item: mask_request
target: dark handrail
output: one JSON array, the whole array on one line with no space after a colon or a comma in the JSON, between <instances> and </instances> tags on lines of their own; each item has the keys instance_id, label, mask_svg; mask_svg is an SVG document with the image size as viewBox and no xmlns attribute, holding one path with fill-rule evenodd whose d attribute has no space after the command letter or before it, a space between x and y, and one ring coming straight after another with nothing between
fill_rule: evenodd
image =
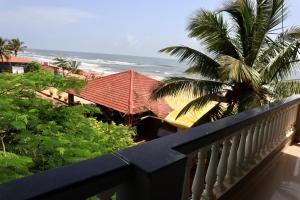
<instances>
[{"instance_id":1,"label":"dark handrail","mask_svg":"<svg viewBox=\"0 0 300 200\"><path fill-rule=\"evenodd\" d=\"M11 200L18 199L82 199L96 194L121 184L126 183L129 188L134 186L134 197L129 199L180 199L181 194L187 155L195 151L200 148L226 137L243 128L257 121L262 119L266 116L292 105L300 104L300 96L296 95L276 102L247 111L210 123L190 129L186 131L154 140L147 143L124 149L115 153L84 161L74 164L40 173L0 185L0 199Z\"/></svg>"},{"instance_id":2,"label":"dark handrail","mask_svg":"<svg viewBox=\"0 0 300 200\"><path fill-rule=\"evenodd\" d=\"M129 165L121 159L112 154L107 155L58 168L52 169L42 173L38 173L24 178L19 179L0 185L0 199L3 200L48 199L84 199L109 189L124 182L130 178L132 174Z\"/></svg>"}]
</instances>

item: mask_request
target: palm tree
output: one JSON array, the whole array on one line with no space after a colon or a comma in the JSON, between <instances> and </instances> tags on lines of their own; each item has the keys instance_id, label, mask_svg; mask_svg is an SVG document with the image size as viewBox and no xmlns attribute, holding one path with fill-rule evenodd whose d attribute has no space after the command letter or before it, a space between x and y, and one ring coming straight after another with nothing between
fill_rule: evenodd
<instances>
[{"instance_id":1,"label":"palm tree","mask_svg":"<svg viewBox=\"0 0 300 200\"><path fill-rule=\"evenodd\" d=\"M70 70L70 64L69 60L68 60L64 58L55 58L53 64L57 65L59 67L63 70L63 76L65 76L65 70Z\"/></svg>"},{"instance_id":2,"label":"palm tree","mask_svg":"<svg viewBox=\"0 0 300 200\"><path fill-rule=\"evenodd\" d=\"M17 56L17 55L19 51L23 51L23 50L28 47L24 46L24 42L20 41L19 38L15 38L17 39L11 39L8 43L8 45L11 51L13 51L15 56Z\"/></svg>"},{"instance_id":3,"label":"palm tree","mask_svg":"<svg viewBox=\"0 0 300 200\"><path fill-rule=\"evenodd\" d=\"M11 52L8 47L7 44L7 40L4 39L0 37L0 57L2 62L4 62L4 59L9 60L10 56L11 56Z\"/></svg>"},{"instance_id":4,"label":"palm tree","mask_svg":"<svg viewBox=\"0 0 300 200\"><path fill-rule=\"evenodd\" d=\"M300 29L296 27L291 28L274 36L277 31L281 29L280 25L286 17L287 12L284 4L284 0L233 0L225 4L221 10L215 11L199 10L191 17L187 29L189 33L189 37L197 39L203 44L208 54L186 46L175 46L164 48L159 51L179 57L179 61L187 63L191 66L186 70L186 74L193 74L200 78L172 77L167 78L153 90L152 98L156 99L170 95L175 97L178 93L187 92L196 98L183 108L178 117L186 113L192 109L199 109L211 102L216 102L215 106L196 122L194 126L211 121L267 103L275 99L294 94L300 92L300 81L287 81L288 77L294 72L297 66L299 48L300 44L299 37ZM223 16L224 12L229 16L227 23Z\"/></svg>"},{"instance_id":5,"label":"palm tree","mask_svg":"<svg viewBox=\"0 0 300 200\"><path fill-rule=\"evenodd\" d=\"M69 68L72 73L78 73L79 72L79 68L81 64L81 62L73 60L70 60L69 63Z\"/></svg>"}]
</instances>

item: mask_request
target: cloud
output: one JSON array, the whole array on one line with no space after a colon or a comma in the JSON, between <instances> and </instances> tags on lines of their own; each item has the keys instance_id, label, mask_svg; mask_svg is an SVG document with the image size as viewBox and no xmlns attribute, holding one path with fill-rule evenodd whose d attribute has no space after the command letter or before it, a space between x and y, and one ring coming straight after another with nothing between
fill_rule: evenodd
<instances>
[{"instance_id":1,"label":"cloud","mask_svg":"<svg viewBox=\"0 0 300 200\"><path fill-rule=\"evenodd\" d=\"M51 24L72 24L80 22L84 20L91 19L95 17L93 14L81 10L69 8L57 7L49 7L35 6L33 7L29 7L17 8L13 10L5 10L7 9L0 10L0 24L22 24L26 25Z\"/></svg>"}]
</instances>

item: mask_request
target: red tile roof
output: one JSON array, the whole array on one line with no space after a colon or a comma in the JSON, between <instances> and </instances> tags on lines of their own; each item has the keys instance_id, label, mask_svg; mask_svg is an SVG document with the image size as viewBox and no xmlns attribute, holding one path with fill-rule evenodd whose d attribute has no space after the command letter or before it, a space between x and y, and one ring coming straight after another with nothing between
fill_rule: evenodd
<instances>
[{"instance_id":1,"label":"red tile roof","mask_svg":"<svg viewBox=\"0 0 300 200\"><path fill-rule=\"evenodd\" d=\"M151 111L159 117L164 118L168 115L171 110L167 103L163 100L153 101L149 99L152 89L160 82L156 80L131 70L119 73L98 78L93 80L89 80L78 96L94 103L105 106L126 114L136 114L148 111Z\"/></svg>"},{"instance_id":2,"label":"red tile roof","mask_svg":"<svg viewBox=\"0 0 300 200\"><path fill-rule=\"evenodd\" d=\"M11 58L7 60L7 59L4 58L3 61L4 62L21 63L29 63L33 61L25 58L17 57L11 57ZM2 61L2 59L0 59L0 64Z\"/></svg>"}]
</instances>

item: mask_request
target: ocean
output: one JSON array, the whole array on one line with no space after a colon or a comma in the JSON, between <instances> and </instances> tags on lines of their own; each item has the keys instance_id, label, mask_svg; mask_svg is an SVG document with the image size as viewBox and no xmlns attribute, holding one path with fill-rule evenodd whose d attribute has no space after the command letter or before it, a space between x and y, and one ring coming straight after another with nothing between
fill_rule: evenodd
<instances>
[{"instance_id":1,"label":"ocean","mask_svg":"<svg viewBox=\"0 0 300 200\"><path fill-rule=\"evenodd\" d=\"M51 62L54 58L59 57L76 60L81 62L80 69L90 71L106 74L111 74L131 69L159 80L169 76L184 76L184 70L188 67L181 63L178 63L176 59L171 59L157 58L147 57L133 56L117 55L96 53L74 52L64 51L44 50L30 49L26 49L26 51L19 53L19 56L43 62Z\"/></svg>"},{"instance_id":2,"label":"ocean","mask_svg":"<svg viewBox=\"0 0 300 200\"><path fill-rule=\"evenodd\" d=\"M30 49L26 49L26 51L18 53L20 56L27 58L44 62L51 62L54 58L58 57L62 57L75 60L82 62L81 63L80 69L88 71L92 71L105 74L106 75L124 71L131 69L143 74L159 80L171 76L182 76L196 78L200 78L196 76L189 76L184 74L184 70L188 67L185 63L180 63L175 59L154 58L150 57L131 56L123 55L104 54L98 53L73 52L65 51L44 50ZM291 80L295 79L300 80L300 71L298 66L294 73L290 74L287 79Z\"/></svg>"}]
</instances>

